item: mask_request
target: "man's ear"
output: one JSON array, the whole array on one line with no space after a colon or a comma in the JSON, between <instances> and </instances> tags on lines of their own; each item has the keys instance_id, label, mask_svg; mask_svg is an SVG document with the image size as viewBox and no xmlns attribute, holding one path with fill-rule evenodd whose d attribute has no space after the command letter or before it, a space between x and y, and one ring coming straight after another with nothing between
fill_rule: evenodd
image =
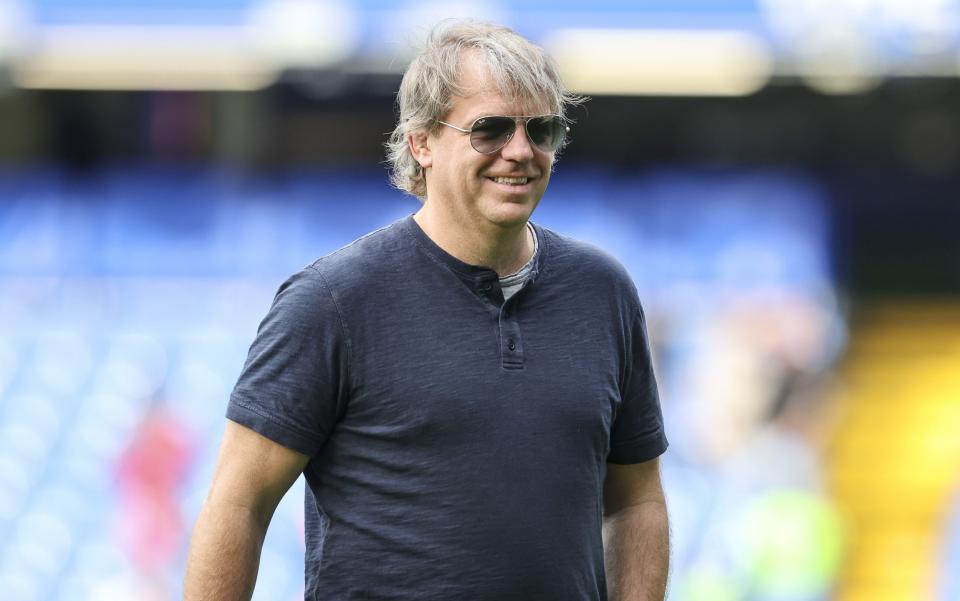
<instances>
[{"instance_id":1,"label":"man's ear","mask_svg":"<svg viewBox=\"0 0 960 601\"><path fill-rule=\"evenodd\" d=\"M407 139L410 150L415 160L420 164L421 168L425 169L432 166L432 155L431 150L428 144L428 135L426 131L419 130L408 134Z\"/></svg>"}]
</instances>

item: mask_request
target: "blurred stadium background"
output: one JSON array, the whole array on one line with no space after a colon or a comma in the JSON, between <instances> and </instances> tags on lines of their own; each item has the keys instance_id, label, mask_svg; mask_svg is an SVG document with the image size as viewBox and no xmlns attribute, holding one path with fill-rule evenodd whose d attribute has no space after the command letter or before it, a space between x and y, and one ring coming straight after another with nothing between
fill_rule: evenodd
<instances>
[{"instance_id":1,"label":"blurred stadium background","mask_svg":"<svg viewBox=\"0 0 960 601\"><path fill-rule=\"evenodd\" d=\"M259 323L282 279L314 258L418 208L416 201L388 188L381 146L394 123L393 96L412 47L441 17L470 16L506 23L553 51L570 86L594 99L575 114L573 141L534 220L602 246L624 260L638 284L649 316L671 448L663 462L674 532L670 601L957 601L960 590L960 4L955 0L724 0L437 2L420 0L0 0L0 597L6 601L177 599L189 532L208 485L228 395ZM256 600L302 598L301 482L283 501L267 538Z\"/></svg>"}]
</instances>

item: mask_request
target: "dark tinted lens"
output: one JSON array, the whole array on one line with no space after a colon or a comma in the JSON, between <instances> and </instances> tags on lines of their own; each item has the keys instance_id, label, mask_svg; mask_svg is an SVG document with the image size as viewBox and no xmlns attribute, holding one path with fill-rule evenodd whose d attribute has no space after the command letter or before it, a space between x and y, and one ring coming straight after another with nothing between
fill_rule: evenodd
<instances>
[{"instance_id":1,"label":"dark tinted lens","mask_svg":"<svg viewBox=\"0 0 960 601\"><path fill-rule=\"evenodd\" d=\"M527 133L531 142L544 152L551 152L555 151L562 145L567 131L567 127L563 122L560 117L552 116L545 116L531 119L527 124Z\"/></svg>"},{"instance_id":2,"label":"dark tinted lens","mask_svg":"<svg viewBox=\"0 0 960 601\"><path fill-rule=\"evenodd\" d=\"M472 125L470 136L471 143L474 149L481 153L487 154L497 151L509 142L515 130L516 124L512 117L492 116L479 119Z\"/></svg>"}]
</instances>

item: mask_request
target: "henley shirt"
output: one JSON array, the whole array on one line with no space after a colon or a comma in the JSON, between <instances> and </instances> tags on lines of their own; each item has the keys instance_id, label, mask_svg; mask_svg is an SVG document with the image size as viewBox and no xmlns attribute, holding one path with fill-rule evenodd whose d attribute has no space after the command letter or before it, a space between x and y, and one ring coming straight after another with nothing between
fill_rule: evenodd
<instances>
[{"instance_id":1,"label":"henley shirt","mask_svg":"<svg viewBox=\"0 0 960 601\"><path fill-rule=\"evenodd\" d=\"M606 599L602 543L602 491L607 462L626 464L651 460L667 448L642 309L634 285L622 266L602 251L534 225L539 249L524 287L505 302L494 270L464 263L437 247L410 216L372 233L306 267L283 284L260 327L228 405L226 417L310 458L305 472L306 600L581 601Z\"/></svg>"}]
</instances>

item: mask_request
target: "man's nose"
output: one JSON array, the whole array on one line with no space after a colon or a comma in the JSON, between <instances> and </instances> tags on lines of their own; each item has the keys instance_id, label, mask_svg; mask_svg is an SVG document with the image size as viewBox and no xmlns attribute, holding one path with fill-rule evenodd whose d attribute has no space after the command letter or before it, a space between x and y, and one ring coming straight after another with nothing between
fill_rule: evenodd
<instances>
[{"instance_id":1,"label":"man's nose","mask_svg":"<svg viewBox=\"0 0 960 601\"><path fill-rule=\"evenodd\" d=\"M501 149L501 154L505 159L512 160L528 160L533 157L534 153L533 147L528 137L524 122L518 122L517 129L509 142Z\"/></svg>"}]
</instances>

